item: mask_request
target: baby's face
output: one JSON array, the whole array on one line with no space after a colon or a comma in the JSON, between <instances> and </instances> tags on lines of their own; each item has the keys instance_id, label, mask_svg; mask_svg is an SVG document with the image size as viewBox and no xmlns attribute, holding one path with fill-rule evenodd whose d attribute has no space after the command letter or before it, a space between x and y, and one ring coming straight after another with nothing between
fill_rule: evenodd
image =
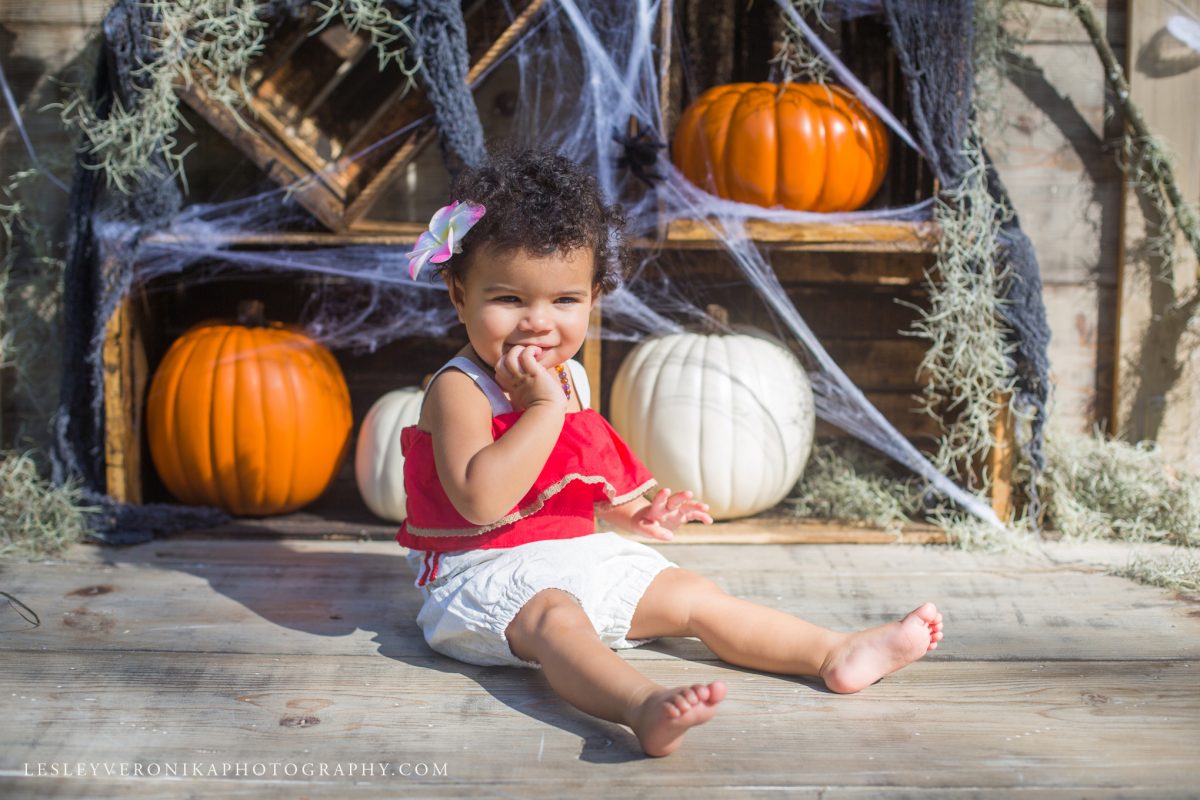
<instances>
[{"instance_id":1,"label":"baby's face","mask_svg":"<svg viewBox=\"0 0 1200 800\"><path fill-rule=\"evenodd\" d=\"M589 248L579 248L567 254L557 252L548 256L534 256L522 250L498 254L486 249L474 254L463 286L450 279L450 295L466 328L470 342L480 357L492 367L514 346L538 346L543 350L538 360L546 369L561 364L576 354L584 342L593 301L593 251Z\"/></svg>"}]
</instances>

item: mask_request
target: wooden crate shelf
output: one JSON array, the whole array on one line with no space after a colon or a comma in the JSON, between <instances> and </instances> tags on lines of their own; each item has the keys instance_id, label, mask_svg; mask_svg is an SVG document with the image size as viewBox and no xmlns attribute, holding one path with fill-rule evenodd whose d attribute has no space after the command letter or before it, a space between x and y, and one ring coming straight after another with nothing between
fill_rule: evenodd
<instances>
[{"instance_id":1,"label":"wooden crate shelf","mask_svg":"<svg viewBox=\"0 0 1200 800\"><path fill-rule=\"evenodd\" d=\"M936 227L931 222L879 221L848 223L804 223L786 224L751 219L745 226L750 239L770 251L816 252L929 253L934 251L937 241ZM206 234L203 241L209 245L244 247L327 247L348 245L411 246L426 228L426 222L364 222L352 232L305 231L260 233L246 232ZM715 250L722 246L706 224L693 220L676 220L667 225L665 239L631 239L629 246L635 249ZM186 244L198 241L184 235L160 233L148 237L147 243Z\"/></svg>"},{"instance_id":2,"label":"wooden crate shelf","mask_svg":"<svg viewBox=\"0 0 1200 800\"><path fill-rule=\"evenodd\" d=\"M748 237L762 246L775 250L831 252L927 253L935 249L937 242L936 226L929 221L866 221L850 223L802 223L788 224L749 219L745 226ZM661 242L649 241L636 241L631 244L636 247L666 246L681 249L717 248L721 246L708 224L694 220L675 220L668 225L665 239Z\"/></svg>"}]
</instances>

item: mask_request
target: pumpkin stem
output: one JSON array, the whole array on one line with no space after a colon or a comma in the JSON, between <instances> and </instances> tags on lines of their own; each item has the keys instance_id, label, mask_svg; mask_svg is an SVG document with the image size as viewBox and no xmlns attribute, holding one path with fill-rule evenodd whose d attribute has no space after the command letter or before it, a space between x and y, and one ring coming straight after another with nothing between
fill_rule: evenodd
<instances>
[{"instance_id":1,"label":"pumpkin stem","mask_svg":"<svg viewBox=\"0 0 1200 800\"><path fill-rule=\"evenodd\" d=\"M707 317L704 323L704 329L706 333L727 333L731 330L729 322L729 313L726 308L718 304L708 304L705 309Z\"/></svg>"},{"instance_id":2,"label":"pumpkin stem","mask_svg":"<svg viewBox=\"0 0 1200 800\"><path fill-rule=\"evenodd\" d=\"M237 317L238 324L247 327L265 327L267 323L265 319L265 306L262 301L255 299L240 301L238 306Z\"/></svg>"}]
</instances>

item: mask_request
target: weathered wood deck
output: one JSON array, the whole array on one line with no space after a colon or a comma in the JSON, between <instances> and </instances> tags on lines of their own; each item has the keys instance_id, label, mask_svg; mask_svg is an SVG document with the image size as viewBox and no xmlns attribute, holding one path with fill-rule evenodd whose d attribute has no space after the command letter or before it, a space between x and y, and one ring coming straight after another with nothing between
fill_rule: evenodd
<instances>
[{"instance_id":1,"label":"weathered wood deck","mask_svg":"<svg viewBox=\"0 0 1200 800\"><path fill-rule=\"evenodd\" d=\"M722 664L696 640L669 640L624 654L636 666L665 685L725 679L730 693L714 721L691 732L680 751L665 759L645 759L626 729L579 714L557 698L536 671L468 667L429 652L413 622L418 602L399 549L389 542L172 540L125 549L76 547L61 561L0 564L0 587L36 610L42 625L32 628L9 606L0 604L0 795L5 797L86 796L175 797L198 794L227 796L657 796L674 789L696 797L732 794L743 796L1078 797L1197 796L1200 783L1200 603L1110 576L1076 562L1042 555L989 555L904 545L665 545L668 555L682 565L713 576L733 592L841 629L887 621L928 597L946 612L947 638L928 658L854 696L834 696L813 682L752 672ZM190 769L190 777L25 777L80 762L104 769ZM289 769L359 770L378 761L428 775L285 776ZM264 776L193 777L227 764L263 765Z\"/></svg>"}]
</instances>

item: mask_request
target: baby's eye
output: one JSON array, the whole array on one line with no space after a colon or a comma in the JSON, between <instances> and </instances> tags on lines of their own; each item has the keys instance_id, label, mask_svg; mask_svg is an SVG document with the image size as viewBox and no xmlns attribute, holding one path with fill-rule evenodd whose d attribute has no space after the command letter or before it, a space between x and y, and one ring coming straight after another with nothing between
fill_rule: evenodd
<instances>
[{"instance_id":1,"label":"baby's eye","mask_svg":"<svg viewBox=\"0 0 1200 800\"><path fill-rule=\"evenodd\" d=\"M509 295L510 296L501 296L493 298L493 301L496 302L508 303L519 302L519 299L517 297Z\"/></svg>"},{"instance_id":2,"label":"baby's eye","mask_svg":"<svg viewBox=\"0 0 1200 800\"><path fill-rule=\"evenodd\" d=\"M578 298L572 297L561 297L555 302L566 303L571 304L579 302Z\"/></svg>"}]
</instances>

